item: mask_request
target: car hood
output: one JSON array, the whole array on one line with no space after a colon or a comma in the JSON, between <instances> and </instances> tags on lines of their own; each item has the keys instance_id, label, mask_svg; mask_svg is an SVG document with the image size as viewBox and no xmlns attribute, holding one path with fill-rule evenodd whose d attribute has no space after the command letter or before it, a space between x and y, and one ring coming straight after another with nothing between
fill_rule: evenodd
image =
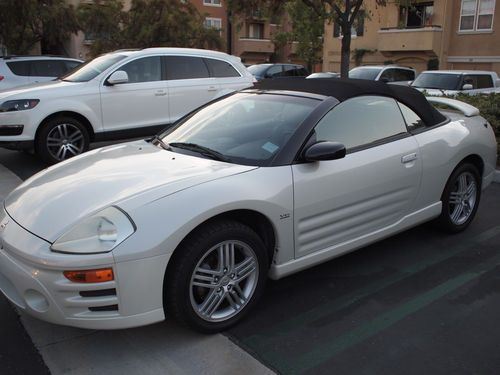
<instances>
[{"instance_id":1,"label":"car hood","mask_svg":"<svg viewBox=\"0 0 500 375\"><path fill-rule=\"evenodd\" d=\"M136 141L119 145L111 146L95 150L47 169L30 178L13 191L5 200L5 207L8 213L16 222L27 230L49 242L53 242L80 220L110 205L119 205L120 201L139 196L146 202L209 181L255 169L257 167L237 165L166 151L144 141Z\"/></svg>"},{"instance_id":2,"label":"car hood","mask_svg":"<svg viewBox=\"0 0 500 375\"><path fill-rule=\"evenodd\" d=\"M53 81L43 82L20 86L17 86L13 88L0 91L0 100L7 99L36 99L41 95L47 92L51 92L55 90L59 90L64 89L69 86L80 85L84 83L76 82L69 82L58 80Z\"/></svg>"}]
</instances>

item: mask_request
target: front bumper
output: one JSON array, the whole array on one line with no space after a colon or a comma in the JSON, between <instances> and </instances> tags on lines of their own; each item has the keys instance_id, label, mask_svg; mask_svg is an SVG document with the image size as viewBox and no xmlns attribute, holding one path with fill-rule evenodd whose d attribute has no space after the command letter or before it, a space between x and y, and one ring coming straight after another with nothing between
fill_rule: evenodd
<instances>
[{"instance_id":1,"label":"front bumper","mask_svg":"<svg viewBox=\"0 0 500 375\"><path fill-rule=\"evenodd\" d=\"M0 211L0 290L18 308L35 317L52 323L90 329L119 329L139 326L157 322L165 319L161 297L156 293L149 293L151 279L141 276L161 269L160 265L169 261L163 256L115 264L112 254L78 256L51 253L49 243L30 233L16 223L1 206ZM74 283L65 278L63 274L64 270L95 269L112 267L115 275L115 280L102 283Z\"/></svg>"}]
</instances>

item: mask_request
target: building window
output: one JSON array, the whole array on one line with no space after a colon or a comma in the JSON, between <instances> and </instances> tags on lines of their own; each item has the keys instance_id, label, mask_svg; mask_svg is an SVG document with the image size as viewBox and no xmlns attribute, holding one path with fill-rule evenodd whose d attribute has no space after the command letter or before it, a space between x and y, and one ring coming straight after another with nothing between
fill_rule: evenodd
<instances>
[{"instance_id":1,"label":"building window","mask_svg":"<svg viewBox=\"0 0 500 375\"><path fill-rule=\"evenodd\" d=\"M428 2L424 3L418 3L412 4L408 6L400 6L400 27L407 28L419 28L432 25L433 9L433 2Z\"/></svg>"},{"instance_id":2,"label":"building window","mask_svg":"<svg viewBox=\"0 0 500 375\"><path fill-rule=\"evenodd\" d=\"M490 31L493 27L493 16L495 8L495 0L462 0L459 31Z\"/></svg>"},{"instance_id":3,"label":"building window","mask_svg":"<svg viewBox=\"0 0 500 375\"><path fill-rule=\"evenodd\" d=\"M222 6L221 1L222 0L203 0L203 4L206 6Z\"/></svg>"},{"instance_id":4,"label":"building window","mask_svg":"<svg viewBox=\"0 0 500 375\"><path fill-rule=\"evenodd\" d=\"M212 28L217 30L221 30L222 28L222 20L219 18L206 18L204 22L205 29L206 28Z\"/></svg>"},{"instance_id":5,"label":"building window","mask_svg":"<svg viewBox=\"0 0 500 375\"><path fill-rule=\"evenodd\" d=\"M358 37L363 36L364 32L364 27L365 11L363 10L359 10L358 14L351 27L351 36L354 37ZM337 38L342 38L342 32L339 24L338 23L334 23L334 37Z\"/></svg>"},{"instance_id":6,"label":"building window","mask_svg":"<svg viewBox=\"0 0 500 375\"><path fill-rule=\"evenodd\" d=\"M253 39L263 39L264 37L264 24L260 23L250 23L248 26L248 38Z\"/></svg>"}]
</instances>

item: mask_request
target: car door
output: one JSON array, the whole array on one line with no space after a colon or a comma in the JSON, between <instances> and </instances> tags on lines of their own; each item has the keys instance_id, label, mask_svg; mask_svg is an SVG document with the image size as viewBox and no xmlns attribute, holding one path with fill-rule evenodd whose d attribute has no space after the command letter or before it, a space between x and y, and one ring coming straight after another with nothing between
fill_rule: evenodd
<instances>
[{"instance_id":1,"label":"car door","mask_svg":"<svg viewBox=\"0 0 500 375\"><path fill-rule=\"evenodd\" d=\"M200 106L216 98L220 87L217 78L211 78L207 66L202 57L190 56L165 56L164 59L168 83L169 95L170 117L172 122L174 122L186 114Z\"/></svg>"},{"instance_id":2,"label":"car door","mask_svg":"<svg viewBox=\"0 0 500 375\"><path fill-rule=\"evenodd\" d=\"M130 61L119 67L115 71L121 70L128 73L128 83L108 85L104 81L100 88L104 131L114 131L166 124L170 123L169 114L168 87L162 75L161 56L146 56Z\"/></svg>"},{"instance_id":3,"label":"car door","mask_svg":"<svg viewBox=\"0 0 500 375\"><path fill-rule=\"evenodd\" d=\"M418 192L421 178L422 166L417 142L407 131L403 117L395 100L390 98L375 96L363 96L350 99L338 105L322 118L316 126L309 142L327 140L343 143L347 149L347 154L343 159L292 165L294 184L294 225L296 244L296 258L315 252L331 250L337 245L358 239L393 225L413 210L413 204Z\"/></svg>"}]
</instances>

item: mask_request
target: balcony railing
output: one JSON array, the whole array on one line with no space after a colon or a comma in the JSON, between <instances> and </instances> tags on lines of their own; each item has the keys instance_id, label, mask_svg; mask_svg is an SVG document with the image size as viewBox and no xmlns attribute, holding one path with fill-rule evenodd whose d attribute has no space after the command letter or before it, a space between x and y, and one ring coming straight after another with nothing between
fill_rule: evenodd
<instances>
[{"instance_id":1,"label":"balcony railing","mask_svg":"<svg viewBox=\"0 0 500 375\"><path fill-rule=\"evenodd\" d=\"M249 37L240 37L239 41L240 49L244 52L274 53L274 45L270 39L264 39Z\"/></svg>"},{"instance_id":2,"label":"balcony railing","mask_svg":"<svg viewBox=\"0 0 500 375\"><path fill-rule=\"evenodd\" d=\"M378 31L379 35L378 40L378 50L382 52L413 51L417 51L430 52L436 54L441 50L441 42L442 28L438 25L428 25L430 26L414 27L407 27L401 28L397 27L389 28L383 28Z\"/></svg>"}]
</instances>

